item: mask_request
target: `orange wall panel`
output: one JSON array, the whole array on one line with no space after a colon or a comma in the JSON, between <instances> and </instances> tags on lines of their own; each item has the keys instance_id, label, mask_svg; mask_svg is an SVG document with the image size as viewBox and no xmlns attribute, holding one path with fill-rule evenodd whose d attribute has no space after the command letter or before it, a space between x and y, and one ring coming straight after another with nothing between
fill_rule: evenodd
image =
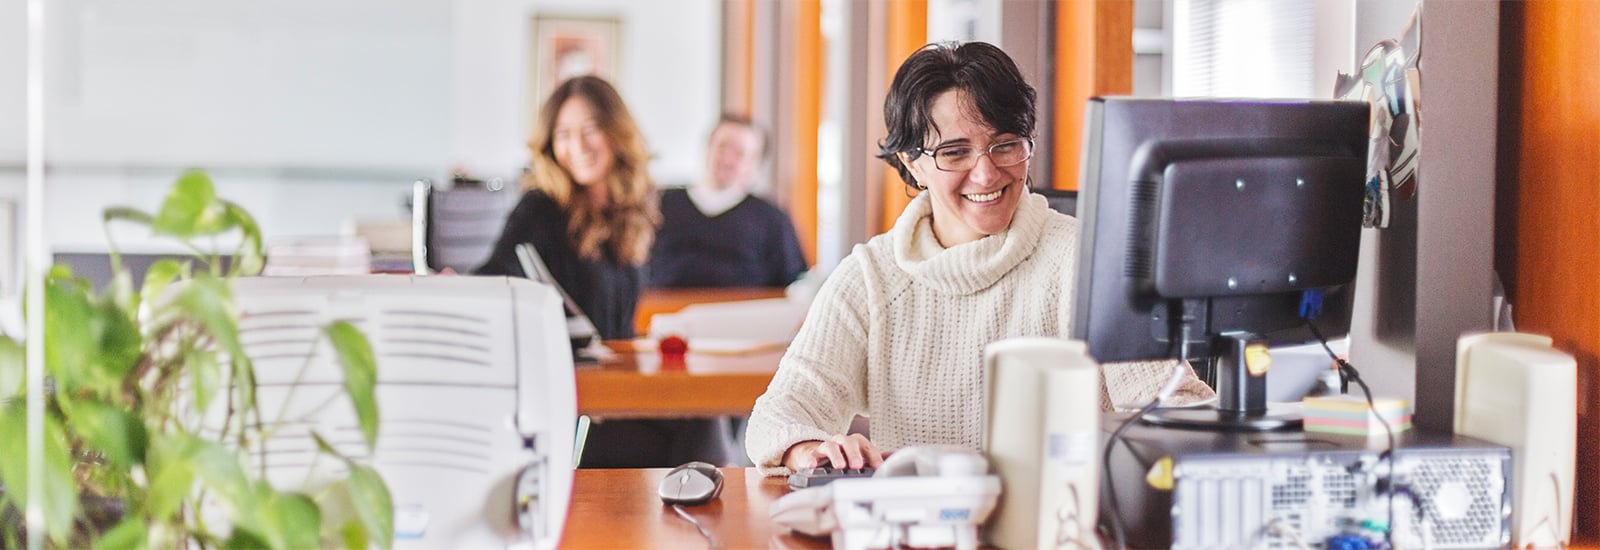
<instances>
[{"instance_id":1,"label":"orange wall panel","mask_svg":"<svg viewBox=\"0 0 1600 550\"><path fill-rule=\"evenodd\" d=\"M928 6L926 0L900 0L888 2L885 53L886 59L884 81L889 84L902 62L919 48L927 43L927 16ZM879 232L887 232L893 225L910 200L909 188L900 177L895 169L886 165L884 169L884 184L882 190L882 207Z\"/></svg>"},{"instance_id":2,"label":"orange wall panel","mask_svg":"<svg viewBox=\"0 0 1600 550\"><path fill-rule=\"evenodd\" d=\"M827 52L821 29L822 4L820 0L797 0L794 20L795 30L793 41L782 54L792 55L794 66L793 126L789 130L793 148L787 153L793 156L789 208L808 265L815 265L818 229L818 180L816 168L818 157L818 133L821 117Z\"/></svg>"},{"instance_id":3,"label":"orange wall panel","mask_svg":"<svg viewBox=\"0 0 1600 550\"><path fill-rule=\"evenodd\" d=\"M1577 529L1584 541L1600 539L1600 225L1600 67L1600 0L1540 0L1502 3L1502 118L1496 264L1505 279L1518 330L1552 336L1559 348L1578 357L1578 424Z\"/></svg>"},{"instance_id":4,"label":"orange wall panel","mask_svg":"<svg viewBox=\"0 0 1600 550\"><path fill-rule=\"evenodd\" d=\"M723 9L722 36L723 49L722 58L723 95L721 108L725 112L739 113L749 116L754 115L755 39L754 41L756 7L753 0L724 0L722 4Z\"/></svg>"},{"instance_id":5,"label":"orange wall panel","mask_svg":"<svg viewBox=\"0 0 1600 550\"><path fill-rule=\"evenodd\" d=\"M1056 4L1055 53L1056 72L1054 133L1055 137L1053 187L1059 189L1076 189L1082 144L1084 107L1087 98L1098 95L1127 94L1132 92L1132 44L1133 12L1131 0L1096 0L1092 1L1065 1Z\"/></svg>"}]
</instances>

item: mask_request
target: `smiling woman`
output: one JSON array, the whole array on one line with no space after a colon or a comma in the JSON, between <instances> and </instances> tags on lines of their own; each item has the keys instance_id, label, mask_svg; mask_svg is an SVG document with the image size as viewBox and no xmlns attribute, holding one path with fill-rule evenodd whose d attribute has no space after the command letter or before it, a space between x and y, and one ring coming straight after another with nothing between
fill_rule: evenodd
<instances>
[{"instance_id":1,"label":"smiling woman","mask_svg":"<svg viewBox=\"0 0 1600 550\"><path fill-rule=\"evenodd\" d=\"M948 247L966 243L1007 229L1026 191L1035 120L1035 90L1025 81L1015 63L1003 51L983 43L972 43L962 47L928 47L911 56L896 74L891 93L885 101L884 118L890 132L880 147L880 157L897 169L906 184L927 192L932 203L932 230L941 245Z\"/></svg>"},{"instance_id":2,"label":"smiling woman","mask_svg":"<svg viewBox=\"0 0 1600 550\"><path fill-rule=\"evenodd\" d=\"M579 76L559 84L540 108L539 122L529 146L532 153L532 167L523 180L524 196L511 214L487 262L477 270L477 274L524 274L515 251L520 244L531 243L555 280L589 318L602 338L612 340L633 338L635 312L642 288L642 268L654 237L657 217L656 188L646 168L648 157L645 142L630 111L612 84L595 76ZM670 467L693 459L726 465L726 420L714 419L654 419L596 420L588 434L579 467Z\"/></svg>"},{"instance_id":3,"label":"smiling woman","mask_svg":"<svg viewBox=\"0 0 1600 550\"><path fill-rule=\"evenodd\" d=\"M581 76L562 82L542 105L535 137L531 141L532 167L521 184L526 193L511 214L487 262L476 270L479 275L524 275L514 251L518 244L531 243L551 271L553 278L591 319L604 339L632 338L634 310L642 286L641 269L652 242L657 215L654 184L646 168L648 160L645 143L631 113L611 84L595 76Z\"/></svg>"},{"instance_id":4,"label":"smiling woman","mask_svg":"<svg viewBox=\"0 0 1600 550\"><path fill-rule=\"evenodd\" d=\"M747 450L755 464L771 475L815 466L824 461L838 467L878 466L885 452L912 445L954 445L977 450L981 441L983 348L993 341L1022 336L1058 337L1067 334L1076 260L1077 220L1050 210L1042 197L1029 193L1027 183L1037 95L1008 54L985 42L931 44L912 54L898 69L883 106L888 135L880 144L880 154L918 194L889 231L856 248L826 280L765 395L757 401L749 423ZM870 416L872 439L845 432L854 415ZM1191 396L1210 394L1192 375L1185 391ZM1101 407L1111 404L1102 386Z\"/></svg>"},{"instance_id":5,"label":"smiling woman","mask_svg":"<svg viewBox=\"0 0 1600 550\"><path fill-rule=\"evenodd\" d=\"M976 109L970 95L952 90L941 93L932 103L932 122L940 144L907 152L898 152L894 155L916 179L918 188L930 193L934 209L933 230L941 245L950 246L967 243L1006 229L1026 190L1027 162L1032 153L1031 138L1008 132L1001 133L980 120L971 120Z\"/></svg>"}]
</instances>

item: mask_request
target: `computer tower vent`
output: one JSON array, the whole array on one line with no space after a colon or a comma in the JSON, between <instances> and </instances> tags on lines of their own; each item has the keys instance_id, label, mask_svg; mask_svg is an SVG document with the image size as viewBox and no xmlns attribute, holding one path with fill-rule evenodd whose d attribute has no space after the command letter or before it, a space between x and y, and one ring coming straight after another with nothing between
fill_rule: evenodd
<instances>
[{"instance_id":1,"label":"computer tower vent","mask_svg":"<svg viewBox=\"0 0 1600 550\"><path fill-rule=\"evenodd\" d=\"M1176 480L1172 503L1173 548L1298 548L1301 541L1317 541L1344 531L1347 523L1387 518L1391 494L1374 483L1391 475L1389 465L1370 454L1326 453L1295 457L1239 456L1222 458L1202 457L1182 461L1173 469ZM1493 452L1457 452L1431 449L1425 452L1400 453L1392 471L1393 484L1396 544L1437 548L1498 548L1508 542L1507 456Z\"/></svg>"},{"instance_id":2,"label":"computer tower vent","mask_svg":"<svg viewBox=\"0 0 1600 550\"><path fill-rule=\"evenodd\" d=\"M1493 547L1501 545L1507 515L1504 462L1487 457L1457 456L1433 456L1421 458L1404 470L1397 488L1407 490L1414 495L1417 503L1412 512L1412 524L1419 530L1425 530L1427 543L1437 547ZM1402 462L1408 462L1402 454Z\"/></svg>"},{"instance_id":3,"label":"computer tower vent","mask_svg":"<svg viewBox=\"0 0 1600 550\"><path fill-rule=\"evenodd\" d=\"M1272 485L1272 509L1277 510L1296 510L1310 505L1313 498L1320 498L1325 506L1352 508L1356 505L1356 481L1353 475L1340 468L1323 468L1318 471L1318 476L1314 478L1312 468L1302 465L1289 466L1283 481ZM1315 491L1312 484L1316 483Z\"/></svg>"}]
</instances>

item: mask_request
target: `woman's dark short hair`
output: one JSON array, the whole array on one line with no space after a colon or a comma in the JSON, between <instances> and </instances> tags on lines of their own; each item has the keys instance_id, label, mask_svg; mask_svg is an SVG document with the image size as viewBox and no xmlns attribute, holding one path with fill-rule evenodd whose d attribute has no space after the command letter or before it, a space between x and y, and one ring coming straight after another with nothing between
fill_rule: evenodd
<instances>
[{"instance_id":1,"label":"woman's dark short hair","mask_svg":"<svg viewBox=\"0 0 1600 550\"><path fill-rule=\"evenodd\" d=\"M940 93L955 89L963 90L971 99L978 118L992 126L999 132L1031 137L1034 133L1036 92L1026 81L1013 60L996 46L981 42L927 44L906 59L896 73L885 100L884 113L887 135L879 144L879 157L895 168L908 186L917 187L915 179L896 153L907 153L910 161L918 158L928 136L936 132L931 116L931 104Z\"/></svg>"}]
</instances>

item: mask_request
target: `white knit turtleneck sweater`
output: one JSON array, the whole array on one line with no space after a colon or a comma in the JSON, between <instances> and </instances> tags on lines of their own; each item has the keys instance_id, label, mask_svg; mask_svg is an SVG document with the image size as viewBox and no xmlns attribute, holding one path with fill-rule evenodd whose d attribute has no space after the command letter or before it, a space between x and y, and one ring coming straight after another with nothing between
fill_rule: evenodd
<instances>
[{"instance_id":1,"label":"white knit turtleneck sweater","mask_svg":"<svg viewBox=\"0 0 1600 550\"><path fill-rule=\"evenodd\" d=\"M887 452L908 445L948 444L977 449L981 443L983 348L991 342L1019 336L1061 337L1069 333L1077 253L1077 220L1050 210L1042 196L1024 196L1008 230L968 243L943 249L932 232L930 200L924 193L909 204L890 231L856 247L826 280L765 394L757 400L749 421L746 446L752 461L767 474L781 474L783 453L793 444L843 433L856 413L871 417L871 437L878 448ZM1103 369L1102 409L1110 408L1107 385L1119 404L1154 394L1170 373L1170 364L1141 363ZM1192 377L1180 394L1189 399L1210 397L1208 388Z\"/></svg>"}]
</instances>

